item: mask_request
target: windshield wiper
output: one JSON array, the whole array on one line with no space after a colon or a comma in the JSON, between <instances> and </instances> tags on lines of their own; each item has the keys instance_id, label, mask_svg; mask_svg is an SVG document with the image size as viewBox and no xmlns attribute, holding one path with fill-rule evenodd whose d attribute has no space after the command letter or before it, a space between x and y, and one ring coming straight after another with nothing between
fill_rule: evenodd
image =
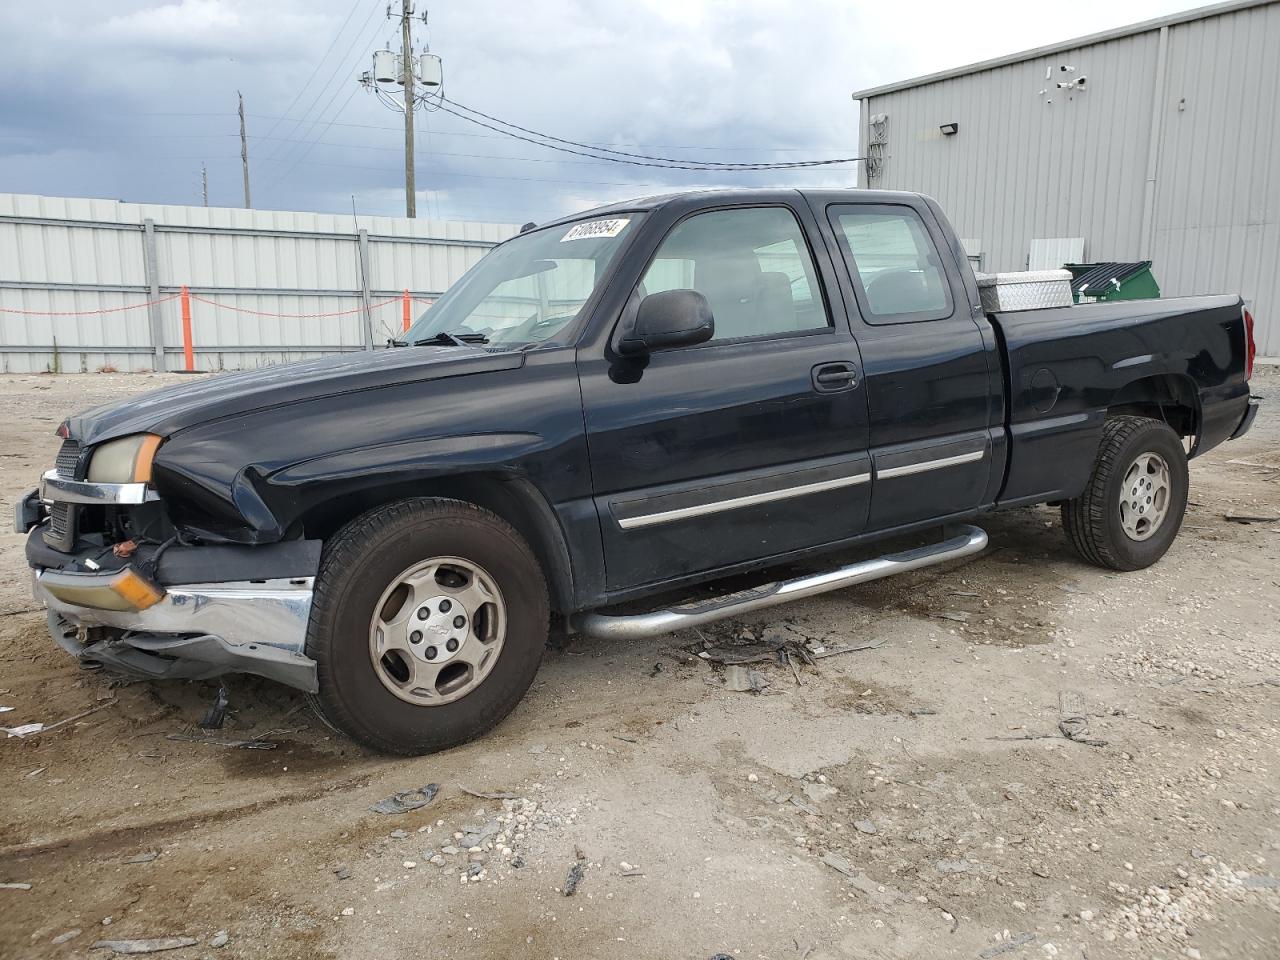
<instances>
[{"instance_id":1,"label":"windshield wiper","mask_svg":"<svg viewBox=\"0 0 1280 960\"><path fill-rule=\"evenodd\" d=\"M486 344L490 341L482 333L463 331L455 333L442 331L431 337L413 341L413 346L429 345L433 344L463 346L470 344Z\"/></svg>"}]
</instances>

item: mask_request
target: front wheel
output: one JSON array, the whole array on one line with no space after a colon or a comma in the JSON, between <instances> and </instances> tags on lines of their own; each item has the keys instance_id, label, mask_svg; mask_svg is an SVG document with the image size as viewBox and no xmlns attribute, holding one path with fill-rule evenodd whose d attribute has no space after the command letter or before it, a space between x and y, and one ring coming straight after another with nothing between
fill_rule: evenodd
<instances>
[{"instance_id":1,"label":"front wheel","mask_svg":"<svg viewBox=\"0 0 1280 960\"><path fill-rule=\"evenodd\" d=\"M306 652L317 662L319 692L312 700L323 720L335 729L381 752L412 756L444 749L477 737L505 717L523 697L536 673L546 644L549 612L545 581L534 554L516 531L494 514L462 501L417 498L384 505L351 521L327 542L315 588Z\"/></svg>"},{"instance_id":2,"label":"front wheel","mask_svg":"<svg viewBox=\"0 0 1280 960\"><path fill-rule=\"evenodd\" d=\"M1080 497L1062 504L1062 520L1070 543L1083 560L1113 570L1132 571L1150 566L1165 554L1176 537L1185 513L1188 493L1188 471L1186 454L1179 436L1164 423L1144 417L1124 416L1107 420L1089 483Z\"/></svg>"}]
</instances>

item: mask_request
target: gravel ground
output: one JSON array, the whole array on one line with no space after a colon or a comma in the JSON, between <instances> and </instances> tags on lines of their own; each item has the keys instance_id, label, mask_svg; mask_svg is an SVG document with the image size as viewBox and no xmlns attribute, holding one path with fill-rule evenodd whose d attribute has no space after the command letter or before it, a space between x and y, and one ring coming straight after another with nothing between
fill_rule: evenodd
<instances>
[{"instance_id":1,"label":"gravel ground","mask_svg":"<svg viewBox=\"0 0 1280 960\"><path fill-rule=\"evenodd\" d=\"M972 560L823 596L702 631L712 642L778 634L816 644L881 644L797 668L754 664L769 683L762 694L729 690L722 670L689 654L692 633L624 644L575 639L550 651L526 701L486 739L444 754L412 760L381 759L329 733L294 692L252 678L233 678L226 739L266 738L277 748L256 751L166 738L193 729L214 691L209 683L110 684L105 676L81 672L51 641L29 595L19 536L0 534L0 697L5 726L91 714L31 739L0 739L0 957L106 957L96 941L172 937L195 941L164 956L383 960L388 957L733 958L1274 958L1280 955L1280 627L1280 523L1232 523L1226 513L1280 516L1280 369L1261 370L1254 390L1275 397L1249 436L1194 462L1188 519L1170 554L1151 570L1117 576L1079 563L1066 550L1056 511L1036 508L988 517L991 548ZM53 427L67 411L159 386L172 376L0 377L5 419L0 465L4 510L54 459ZM430 805L395 817L369 811L379 798L430 783L441 785ZM1082 698L1093 744L1058 735L1063 692Z\"/></svg>"}]
</instances>

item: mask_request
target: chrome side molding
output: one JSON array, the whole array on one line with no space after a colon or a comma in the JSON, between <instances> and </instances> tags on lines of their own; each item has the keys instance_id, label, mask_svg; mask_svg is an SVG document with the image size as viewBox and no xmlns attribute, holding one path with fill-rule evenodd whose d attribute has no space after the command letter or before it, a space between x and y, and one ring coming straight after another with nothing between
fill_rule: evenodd
<instances>
[{"instance_id":1,"label":"chrome side molding","mask_svg":"<svg viewBox=\"0 0 1280 960\"><path fill-rule=\"evenodd\" d=\"M956 534L940 542L843 566L829 571L765 585L712 599L697 601L643 614L613 616L592 610L572 617L572 625L583 634L602 639L640 639L688 628L830 591L969 556L983 550L989 541L986 532L976 526L962 525L955 528Z\"/></svg>"}]
</instances>

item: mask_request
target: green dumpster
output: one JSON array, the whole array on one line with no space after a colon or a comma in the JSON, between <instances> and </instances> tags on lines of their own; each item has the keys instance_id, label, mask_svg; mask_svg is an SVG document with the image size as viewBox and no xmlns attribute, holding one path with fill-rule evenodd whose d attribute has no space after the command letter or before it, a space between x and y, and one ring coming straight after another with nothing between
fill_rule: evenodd
<instances>
[{"instance_id":1,"label":"green dumpster","mask_svg":"<svg viewBox=\"0 0 1280 960\"><path fill-rule=\"evenodd\" d=\"M1160 297L1160 289L1151 271L1152 261L1134 262L1107 262L1063 265L1072 273L1071 286L1075 303L1104 301L1153 299Z\"/></svg>"}]
</instances>

